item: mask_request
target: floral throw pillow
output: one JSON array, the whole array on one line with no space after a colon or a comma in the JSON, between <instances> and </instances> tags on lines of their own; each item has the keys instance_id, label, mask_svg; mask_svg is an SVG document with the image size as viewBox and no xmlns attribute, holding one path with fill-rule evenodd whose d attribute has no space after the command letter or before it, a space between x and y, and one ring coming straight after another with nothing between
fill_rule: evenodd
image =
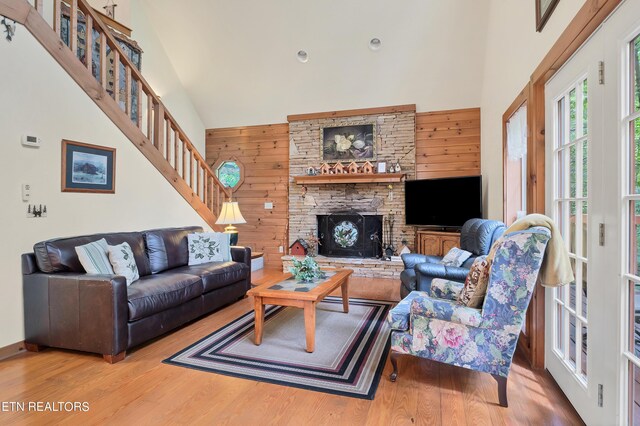
<instances>
[{"instance_id":1,"label":"floral throw pillow","mask_svg":"<svg viewBox=\"0 0 640 426\"><path fill-rule=\"evenodd\" d=\"M188 235L189 265L196 265L211 262L219 262L231 260L230 251L230 234L212 232L210 233L196 233Z\"/></svg>"},{"instance_id":2,"label":"floral throw pillow","mask_svg":"<svg viewBox=\"0 0 640 426\"><path fill-rule=\"evenodd\" d=\"M135 281L139 279L139 272L137 267L132 249L128 243L125 242L119 245L107 247L109 259L115 274L124 276L126 279L127 287Z\"/></svg>"},{"instance_id":3,"label":"floral throw pillow","mask_svg":"<svg viewBox=\"0 0 640 426\"><path fill-rule=\"evenodd\" d=\"M461 249L456 247L452 247L449 251L442 259L440 263L446 266L454 266L458 267L462 265L472 254L472 253Z\"/></svg>"},{"instance_id":4,"label":"floral throw pillow","mask_svg":"<svg viewBox=\"0 0 640 426\"><path fill-rule=\"evenodd\" d=\"M458 298L459 303L472 308L479 308L482 306L487 290L489 279L489 275L491 266L491 262L486 259L486 256L480 256L475 259L466 278L464 286Z\"/></svg>"}]
</instances>

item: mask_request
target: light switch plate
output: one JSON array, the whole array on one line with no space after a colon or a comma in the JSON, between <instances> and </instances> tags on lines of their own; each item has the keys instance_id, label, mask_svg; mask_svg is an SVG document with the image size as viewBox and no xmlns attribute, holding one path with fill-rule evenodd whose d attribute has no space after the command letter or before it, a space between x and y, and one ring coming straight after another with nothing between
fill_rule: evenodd
<instances>
[{"instance_id":1,"label":"light switch plate","mask_svg":"<svg viewBox=\"0 0 640 426\"><path fill-rule=\"evenodd\" d=\"M30 184L22 184L22 201L26 202L30 200L31 194L31 188Z\"/></svg>"},{"instance_id":2,"label":"light switch plate","mask_svg":"<svg viewBox=\"0 0 640 426\"><path fill-rule=\"evenodd\" d=\"M265 202L264 204L264 208L267 209L273 209L273 203L271 202Z\"/></svg>"}]
</instances>

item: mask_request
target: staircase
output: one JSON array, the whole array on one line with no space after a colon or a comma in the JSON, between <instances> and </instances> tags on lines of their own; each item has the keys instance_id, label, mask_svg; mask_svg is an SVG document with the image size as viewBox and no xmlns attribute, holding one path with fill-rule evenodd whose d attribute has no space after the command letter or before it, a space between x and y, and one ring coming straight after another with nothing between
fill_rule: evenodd
<instances>
[{"instance_id":1,"label":"staircase","mask_svg":"<svg viewBox=\"0 0 640 426\"><path fill-rule=\"evenodd\" d=\"M44 9L43 0L0 0L0 14L21 24L30 32L125 135L212 228L225 196L230 197L230 191L224 187L139 71L129 58L106 25L86 0L64 0L64 8L68 10L69 22L65 28L66 42L62 38L61 14L63 5L63 0L53 0L53 29L42 15ZM83 32L85 46L92 48L79 49L79 21L87 30ZM107 91L110 77L115 90ZM124 77L124 87L119 87L122 73Z\"/></svg>"}]
</instances>

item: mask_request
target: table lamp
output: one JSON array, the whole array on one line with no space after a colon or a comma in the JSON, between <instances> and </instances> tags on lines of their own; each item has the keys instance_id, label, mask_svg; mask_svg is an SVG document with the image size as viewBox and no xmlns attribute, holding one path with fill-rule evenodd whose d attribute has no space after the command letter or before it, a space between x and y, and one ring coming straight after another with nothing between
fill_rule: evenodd
<instances>
[{"instance_id":1,"label":"table lamp","mask_svg":"<svg viewBox=\"0 0 640 426\"><path fill-rule=\"evenodd\" d=\"M246 223L246 222L239 209L238 202L228 201L224 202L219 216L216 222L217 225L227 225L224 232L230 234L230 245L237 245L238 239L238 233L237 228L232 225Z\"/></svg>"}]
</instances>

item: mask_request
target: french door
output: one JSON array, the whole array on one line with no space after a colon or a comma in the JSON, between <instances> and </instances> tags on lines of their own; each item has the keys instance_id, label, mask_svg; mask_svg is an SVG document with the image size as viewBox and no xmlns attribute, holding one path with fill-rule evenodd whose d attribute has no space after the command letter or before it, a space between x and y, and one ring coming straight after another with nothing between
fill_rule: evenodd
<instances>
[{"instance_id":1,"label":"french door","mask_svg":"<svg viewBox=\"0 0 640 426\"><path fill-rule=\"evenodd\" d=\"M576 282L565 288L546 291L546 366L587 424L640 424L640 0L625 0L602 26L549 82L546 87L547 179L547 213L556 219L562 231L576 271Z\"/></svg>"},{"instance_id":2,"label":"french door","mask_svg":"<svg viewBox=\"0 0 640 426\"><path fill-rule=\"evenodd\" d=\"M615 312L617 269L615 233L607 232L609 228L616 228L618 221L610 214L615 211L616 177L606 166L611 160L616 161L616 149L611 149L610 140L604 136L603 112L606 87L599 81L604 52L604 37L600 29L547 84L545 91L546 109L546 162L547 214L555 220L568 250L575 279L570 285L544 290L547 315L545 335L546 342L545 359L546 366L583 419L590 424L614 424L618 409L617 400L616 359L619 355L617 334L612 332L617 326L617 321L611 310L603 309L611 300ZM600 240L601 229L606 238Z\"/></svg>"}]
</instances>

